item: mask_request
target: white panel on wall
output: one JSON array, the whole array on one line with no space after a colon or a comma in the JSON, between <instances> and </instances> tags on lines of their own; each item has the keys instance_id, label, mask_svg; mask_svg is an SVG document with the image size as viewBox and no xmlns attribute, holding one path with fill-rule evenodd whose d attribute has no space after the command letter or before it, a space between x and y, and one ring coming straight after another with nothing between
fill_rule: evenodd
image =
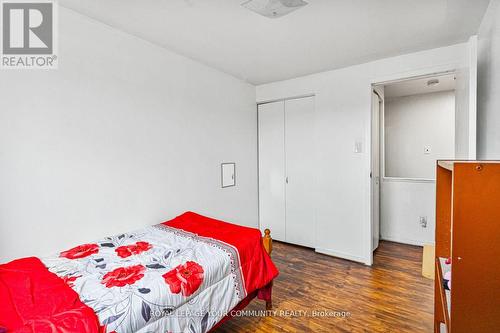
<instances>
[{"instance_id":1,"label":"white panel on wall","mask_svg":"<svg viewBox=\"0 0 500 333\"><path fill-rule=\"evenodd\" d=\"M230 187L232 187L236 185L236 167L235 163L222 163L221 166L221 184L223 188Z\"/></svg>"},{"instance_id":2,"label":"white panel on wall","mask_svg":"<svg viewBox=\"0 0 500 333\"><path fill-rule=\"evenodd\" d=\"M416 245L430 244L434 244L435 218L435 182L392 181L387 179L382 181L381 192L381 238L387 240ZM420 217L427 218L427 225L424 229L420 222Z\"/></svg>"}]
</instances>

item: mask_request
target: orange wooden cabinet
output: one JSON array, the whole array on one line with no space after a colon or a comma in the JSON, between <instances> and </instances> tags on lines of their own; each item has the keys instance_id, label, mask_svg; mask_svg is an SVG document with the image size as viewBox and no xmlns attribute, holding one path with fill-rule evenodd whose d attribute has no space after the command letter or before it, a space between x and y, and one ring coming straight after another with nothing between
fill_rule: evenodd
<instances>
[{"instance_id":1,"label":"orange wooden cabinet","mask_svg":"<svg viewBox=\"0 0 500 333\"><path fill-rule=\"evenodd\" d=\"M481 333L500 332L500 162L484 161L439 161L437 166L436 195L436 256L435 301L435 319L434 328L435 332L458 333ZM451 270L451 292L444 289L442 279L443 271L450 268L443 262L448 257L452 257Z\"/></svg>"}]
</instances>

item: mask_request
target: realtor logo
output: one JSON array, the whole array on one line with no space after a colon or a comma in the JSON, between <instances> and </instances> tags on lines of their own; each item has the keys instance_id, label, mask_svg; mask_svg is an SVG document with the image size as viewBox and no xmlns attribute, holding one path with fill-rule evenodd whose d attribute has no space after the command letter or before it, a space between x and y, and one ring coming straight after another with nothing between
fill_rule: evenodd
<instances>
[{"instance_id":1,"label":"realtor logo","mask_svg":"<svg viewBox=\"0 0 500 333\"><path fill-rule=\"evenodd\" d=\"M33 68L55 68L57 64L57 57L54 52L55 48L55 3L51 1L28 2L5 0L1 2L2 12L2 51L1 68L20 68L24 69Z\"/></svg>"}]
</instances>

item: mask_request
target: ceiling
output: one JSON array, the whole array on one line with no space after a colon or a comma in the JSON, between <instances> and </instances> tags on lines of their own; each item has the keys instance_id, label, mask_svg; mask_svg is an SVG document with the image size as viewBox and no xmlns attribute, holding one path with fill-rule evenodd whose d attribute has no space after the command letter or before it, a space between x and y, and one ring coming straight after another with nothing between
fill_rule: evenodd
<instances>
[{"instance_id":1,"label":"ceiling","mask_svg":"<svg viewBox=\"0 0 500 333\"><path fill-rule=\"evenodd\" d=\"M60 4L118 29L139 37L242 79L253 84L261 84L343 67L391 56L463 42L476 33L490 0L308 0L308 5L286 16L275 19L266 18L240 6L243 0L61 0Z\"/></svg>"},{"instance_id":2,"label":"ceiling","mask_svg":"<svg viewBox=\"0 0 500 333\"><path fill-rule=\"evenodd\" d=\"M456 84L455 74L453 72L452 74L414 79L390 84L384 86L384 95L386 99L422 94L438 92L443 91L448 91L455 90ZM440 80L438 85L428 86L428 81L434 79Z\"/></svg>"}]
</instances>

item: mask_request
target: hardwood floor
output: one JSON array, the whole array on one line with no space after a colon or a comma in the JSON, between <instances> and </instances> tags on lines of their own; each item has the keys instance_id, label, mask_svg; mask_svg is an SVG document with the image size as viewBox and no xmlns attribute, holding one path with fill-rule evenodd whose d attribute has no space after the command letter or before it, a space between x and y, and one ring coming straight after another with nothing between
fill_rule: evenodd
<instances>
[{"instance_id":1,"label":"hardwood floor","mask_svg":"<svg viewBox=\"0 0 500 333\"><path fill-rule=\"evenodd\" d=\"M316 253L312 250L282 243L274 242L273 259L281 274L275 281L273 289L273 309L278 313L265 317L236 317L223 324L214 332L370 332L401 332L416 333L433 331L433 281L421 277L421 266L422 248L383 241L377 249L372 267ZM319 311L329 311L348 312L349 316L339 317L330 316L322 317L310 317L314 310ZM245 310L265 310L265 303L256 299ZM306 317L297 313L297 317L283 316L285 311L299 311L308 311Z\"/></svg>"}]
</instances>

